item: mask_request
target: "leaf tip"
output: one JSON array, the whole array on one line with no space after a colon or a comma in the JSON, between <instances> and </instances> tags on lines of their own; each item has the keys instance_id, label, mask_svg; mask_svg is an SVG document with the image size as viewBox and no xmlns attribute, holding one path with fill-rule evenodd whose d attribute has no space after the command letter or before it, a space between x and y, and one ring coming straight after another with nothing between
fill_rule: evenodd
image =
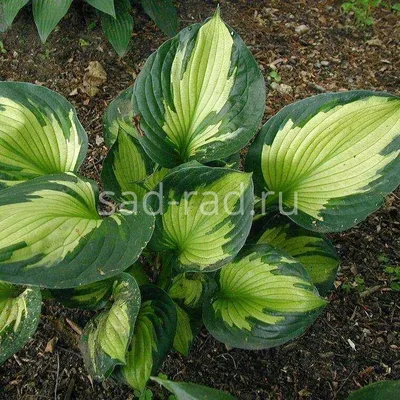
<instances>
[{"instance_id":1,"label":"leaf tip","mask_svg":"<svg viewBox=\"0 0 400 400\"><path fill-rule=\"evenodd\" d=\"M221 19L220 4L218 3L216 10L214 14L213 18Z\"/></svg>"}]
</instances>

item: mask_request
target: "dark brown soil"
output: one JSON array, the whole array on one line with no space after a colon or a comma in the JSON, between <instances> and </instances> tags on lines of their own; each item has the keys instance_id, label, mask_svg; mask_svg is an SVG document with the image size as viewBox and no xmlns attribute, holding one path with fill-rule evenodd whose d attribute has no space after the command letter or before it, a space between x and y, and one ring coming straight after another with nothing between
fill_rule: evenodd
<instances>
[{"instance_id":1,"label":"dark brown soil","mask_svg":"<svg viewBox=\"0 0 400 400\"><path fill-rule=\"evenodd\" d=\"M188 359L171 352L161 371L173 379L196 382L229 391L240 399L344 399L351 391L374 381L400 378L399 349L400 299L390 288L389 276L384 272L385 265L400 265L400 221L399 192L388 197L386 206L357 227L343 234L331 235L342 259L341 269L324 313L304 336L281 347L267 351L228 350L203 330ZM361 30L355 28L350 17L342 14L338 2L220 0L224 19L241 35L253 52L268 80L271 62L277 66L283 83L291 87L270 90L266 118L291 102L326 90L369 89L398 93L400 80L399 44L400 26L399 17L385 9L377 10L373 27ZM32 82L46 86L66 96L77 108L80 118L90 137L90 152L81 173L98 180L102 162L107 150L102 144L102 115L106 106L119 92L132 84L145 59L166 39L140 9L136 11L132 51L120 61L105 40L99 24L91 31L87 26L97 18L91 10L75 6L51 36L45 46L40 43L29 13L25 10L8 33L0 36L8 53L0 55L0 79ZM91 315L81 311L65 309L53 303L46 303L38 332L29 344L0 368L0 399L133 399L131 391L112 382L92 383L85 371L76 343L77 336L65 318L82 327ZM212 14L218 1L182 0L178 4L183 26L203 20ZM108 73L108 79L96 96L91 99L81 91L85 70L90 61L99 61ZM52 352L45 352L46 345L55 336L58 340ZM299 36L294 30L300 25L307 25L309 31ZM155 387L155 399L167 398Z\"/></svg>"}]
</instances>

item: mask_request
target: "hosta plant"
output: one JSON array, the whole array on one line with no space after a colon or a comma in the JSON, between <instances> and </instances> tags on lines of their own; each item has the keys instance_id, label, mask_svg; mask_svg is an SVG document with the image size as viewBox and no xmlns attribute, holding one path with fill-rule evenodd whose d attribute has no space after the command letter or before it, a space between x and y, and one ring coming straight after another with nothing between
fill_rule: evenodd
<instances>
[{"instance_id":1,"label":"hosta plant","mask_svg":"<svg viewBox=\"0 0 400 400\"><path fill-rule=\"evenodd\" d=\"M338 255L324 233L342 231L355 226L383 204L386 195L399 185L400 119L400 99L389 94L364 91L329 93L305 99L285 107L259 129L264 114L266 93L263 77L252 55L239 36L222 21L218 11L210 20L186 28L151 55L133 86L124 91L109 105L104 118L104 139L110 148L102 169L103 192L99 194L97 184L77 175L87 150L87 137L70 103L46 88L23 83L0 82L0 281L0 354L2 362L21 347L35 331L40 310L40 288L68 307L97 310L97 315L85 326L80 344L85 363L94 379L116 379L143 393L151 377L174 393L178 399L232 398L227 394L184 383L176 383L154 376L172 348L186 356L203 325L214 337L231 348L257 350L278 346L304 333L324 309L339 265ZM241 152L254 137L242 169Z\"/></svg>"},{"instance_id":2,"label":"hosta plant","mask_svg":"<svg viewBox=\"0 0 400 400\"><path fill-rule=\"evenodd\" d=\"M0 0L0 32L5 32L12 24L19 11L25 6L31 3L33 17L41 40L44 44L50 34L69 10L73 0ZM97 10L101 23L104 34L120 57L123 57L128 50L134 26L134 21L132 15L132 5L138 2L131 0L79 0L84 1ZM173 36L178 32L178 19L176 9L171 0L141 0L141 5L143 9L155 22L166 35Z\"/></svg>"}]
</instances>

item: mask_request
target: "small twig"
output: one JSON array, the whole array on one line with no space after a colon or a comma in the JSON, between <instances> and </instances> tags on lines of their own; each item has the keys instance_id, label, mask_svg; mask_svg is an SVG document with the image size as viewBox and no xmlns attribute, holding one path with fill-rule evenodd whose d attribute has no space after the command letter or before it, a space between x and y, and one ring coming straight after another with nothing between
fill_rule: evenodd
<instances>
[{"instance_id":1,"label":"small twig","mask_svg":"<svg viewBox=\"0 0 400 400\"><path fill-rule=\"evenodd\" d=\"M58 381L59 377L60 364L59 363L59 356L57 352L57 373L55 386L54 399L57 400Z\"/></svg>"},{"instance_id":2,"label":"small twig","mask_svg":"<svg viewBox=\"0 0 400 400\"><path fill-rule=\"evenodd\" d=\"M356 368L357 367L354 367L348 376L344 381L335 394L334 393L333 399L336 399L337 396L346 383L353 373Z\"/></svg>"},{"instance_id":3,"label":"small twig","mask_svg":"<svg viewBox=\"0 0 400 400\"><path fill-rule=\"evenodd\" d=\"M380 290L383 286L382 285L379 285L369 288L361 293L360 292L360 297L363 298L368 296Z\"/></svg>"}]
</instances>

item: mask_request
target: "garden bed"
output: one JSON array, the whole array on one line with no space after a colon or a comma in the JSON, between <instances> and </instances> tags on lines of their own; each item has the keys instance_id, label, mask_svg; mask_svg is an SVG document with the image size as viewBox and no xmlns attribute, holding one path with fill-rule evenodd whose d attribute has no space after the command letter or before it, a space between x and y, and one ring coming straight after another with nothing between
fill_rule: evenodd
<instances>
[{"instance_id":1,"label":"garden bed","mask_svg":"<svg viewBox=\"0 0 400 400\"><path fill-rule=\"evenodd\" d=\"M400 264L400 192L388 196L385 207L352 230L331 236L341 257L341 269L329 298L330 303L314 325L300 338L275 349L253 352L226 349L203 330L188 359L171 352L162 368L162 372L172 379L190 381L226 390L241 399L344 399L351 391L374 381L400 378L399 350L400 308L398 293L392 291L385 267ZM221 1L222 16L242 37L258 60L270 88L265 119L293 101L326 91L357 89L381 90L399 94L400 46L396 38L400 37L399 17L384 9L376 11L374 25L364 30L355 29L350 16L342 15L339 2ZM28 10L21 13L10 31L0 36L6 52L0 55L0 80L25 81L43 85L57 91L74 104L90 140L89 155L81 171L83 175L98 180L102 162L107 151L102 138L102 115L107 105L122 90L132 85L145 60L166 38L140 10L136 10L134 38L131 51L121 61L107 43L98 24L93 28L96 17L89 7L84 15L80 7L74 7L43 46L40 42ZM133 399L132 391L111 382L100 384L89 379L77 346L79 328L84 326L91 313L63 308L52 302L46 302L38 331L32 340L16 355L0 367L0 399ZM178 3L182 27L212 15L217 1L186 0ZM87 68L92 61L99 61L107 73L107 79L94 97L89 97L83 88L89 77ZM272 62L281 79L270 76ZM162 398L160 393L155 389L155 398Z\"/></svg>"}]
</instances>

